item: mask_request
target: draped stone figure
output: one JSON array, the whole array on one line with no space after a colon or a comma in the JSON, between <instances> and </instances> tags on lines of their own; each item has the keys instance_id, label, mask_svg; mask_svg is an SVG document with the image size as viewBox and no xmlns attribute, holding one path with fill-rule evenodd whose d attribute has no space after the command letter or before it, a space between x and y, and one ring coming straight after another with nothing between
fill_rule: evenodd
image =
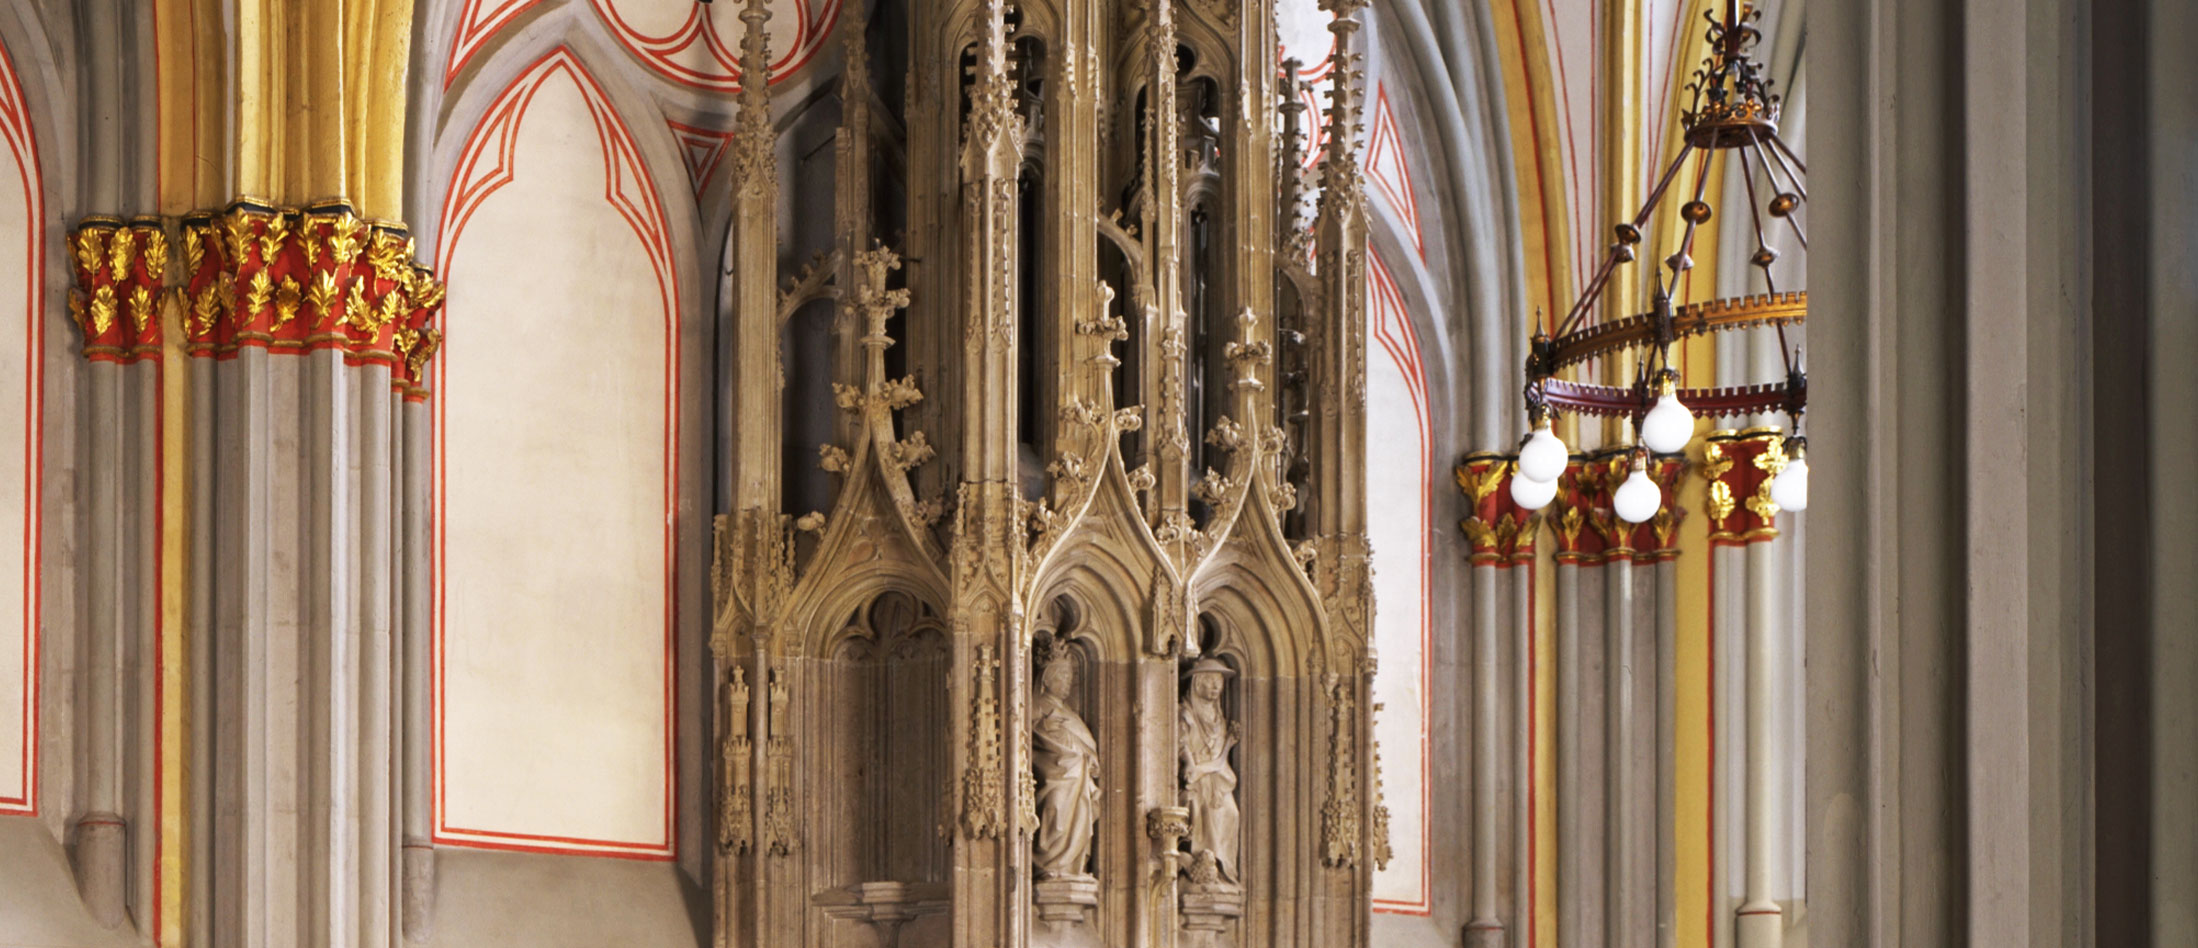
<instances>
[{"instance_id":1,"label":"draped stone figure","mask_svg":"<svg viewBox=\"0 0 2198 948\"><path fill-rule=\"evenodd\" d=\"M1075 683L1075 664L1065 655L1047 662L1041 670L1041 689L1032 705L1033 767L1036 773L1039 827L1033 841L1033 861L1041 879L1090 878L1085 870L1091 851L1101 796L1097 782L1098 752L1094 734L1067 702Z\"/></svg>"},{"instance_id":2,"label":"draped stone figure","mask_svg":"<svg viewBox=\"0 0 2198 948\"><path fill-rule=\"evenodd\" d=\"M1236 672L1218 659L1205 658L1192 665L1189 684L1180 711L1180 751L1184 800L1191 813L1190 834L1194 883L1238 882L1240 812L1234 795L1238 780L1228 758L1237 741L1235 724L1228 719L1220 701L1227 678ZM1210 858L1213 878L1200 878Z\"/></svg>"}]
</instances>

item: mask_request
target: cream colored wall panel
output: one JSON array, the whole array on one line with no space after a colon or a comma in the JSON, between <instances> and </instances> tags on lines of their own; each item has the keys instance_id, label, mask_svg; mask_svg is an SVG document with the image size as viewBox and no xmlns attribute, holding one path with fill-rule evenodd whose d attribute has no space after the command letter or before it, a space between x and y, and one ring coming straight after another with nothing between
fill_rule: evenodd
<instances>
[{"instance_id":1,"label":"cream colored wall panel","mask_svg":"<svg viewBox=\"0 0 2198 948\"><path fill-rule=\"evenodd\" d=\"M1369 498L1368 533L1373 549L1376 612L1374 638L1380 660L1372 692L1381 706L1375 721L1394 857L1373 876L1374 911L1424 915L1430 908L1426 835L1429 691L1427 582L1429 485L1427 400L1419 350L1404 303L1392 277L1375 254L1369 253L1369 344L1367 348L1367 489Z\"/></svg>"},{"instance_id":2,"label":"cream colored wall panel","mask_svg":"<svg viewBox=\"0 0 2198 948\"><path fill-rule=\"evenodd\" d=\"M37 372L46 265L38 235L43 223L40 170L22 91L6 51L0 49L0 813L36 812L39 665L36 593L36 553L40 536L36 519L39 438Z\"/></svg>"},{"instance_id":3,"label":"cream colored wall panel","mask_svg":"<svg viewBox=\"0 0 2198 948\"><path fill-rule=\"evenodd\" d=\"M667 856L671 848L670 657L677 313L661 207L624 126L577 61L560 49L520 79L490 111L461 160L444 226L449 335L437 378L436 825L440 842Z\"/></svg>"}]
</instances>

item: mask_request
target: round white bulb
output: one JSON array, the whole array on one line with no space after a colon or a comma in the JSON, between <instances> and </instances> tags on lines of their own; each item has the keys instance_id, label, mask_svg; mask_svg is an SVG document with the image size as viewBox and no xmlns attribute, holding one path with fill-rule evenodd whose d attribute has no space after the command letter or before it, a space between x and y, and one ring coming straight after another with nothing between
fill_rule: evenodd
<instances>
[{"instance_id":1,"label":"round white bulb","mask_svg":"<svg viewBox=\"0 0 2198 948\"><path fill-rule=\"evenodd\" d=\"M1782 509L1798 512L1806 509L1808 501L1808 468L1805 457L1796 457L1790 461L1773 480L1771 486L1771 499Z\"/></svg>"},{"instance_id":2,"label":"round white bulb","mask_svg":"<svg viewBox=\"0 0 2198 948\"><path fill-rule=\"evenodd\" d=\"M1545 420L1537 427L1521 450L1517 464L1517 474L1526 479L1554 484L1564 471L1569 459L1568 448L1553 432Z\"/></svg>"},{"instance_id":3,"label":"round white bulb","mask_svg":"<svg viewBox=\"0 0 2198 948\"><path fill-rule=\"evenodd\" d=\"M1640 433L1642 443L1652 451L1661 454L1675 453L1684 449L1694 432L1694 415L1672 394L1668 392L1660 396L1641 424Z\"/></svg>"},{"instance_id":4,"label":"round white bulb","mask_svg":"<svg viewBox=\"0 0 2198 948\"><path fill-rule=\"evenodd\" d=\"M1638 524L1652 519L1660 507L1662 499L1660 491L1643 470L1636 468L1613 495L1613 507L1618 517L1630 523Z\"/></svg>"},{"instance_id":5,"label":"round white bulb","mask_svg":"<svg viewBox=\"0 0 2198 948\"><path fill-rule=\"evenodd\" d=\"M1557 488L1556 481L1542 481L1516 474L1511 480L1511 497L1518 507L1525 510L1538 510L1548 505L1554 498Z\"/></svg>"}]
</instances>

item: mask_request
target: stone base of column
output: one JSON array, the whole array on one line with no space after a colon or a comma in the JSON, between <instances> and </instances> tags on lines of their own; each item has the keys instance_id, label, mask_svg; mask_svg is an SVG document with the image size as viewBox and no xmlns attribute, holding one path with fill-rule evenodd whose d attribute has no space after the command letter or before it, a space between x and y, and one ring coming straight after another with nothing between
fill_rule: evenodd
<instances>
[{"instance_id":1,"label":"stone base of column","mask_svg":"<svg viewBox=\"0 0 2198 948\"><path fill-rule=\"evenodd\" d=\"M1500 921L1490 920L1476 920L1467 924L1465 939L1466 948L1504 948L1507 942L1506 929Z\"/></svg>"},{"instance_id":2,"label":"stone base of column","mask_svg":"<svg viewBox=\"0 0 2198 948\"><path fill-rule=\"evenodd\" d=\"M401 850L401 920L403 937L408 941L425 942L430 936L434 901L436 853L432 845L424 842L406 842Z\"/></svg>"},{"instance_id":3,"label":"stone base of column","mask_svg":"<svg viewBox=\"0 0 2198 948\"><path fill-rule=\"evenodd\" d=\"M1745 903L1736 913L1736 948L1782 948L1784 927L1784 922L1781 908L1775 902Z\"/></svg>"},{"instance_id":4,"label":"stone base of column","mask_svg":"<svg viewBox=\"0 0 2198 948\"><path fill-rule=\"evenodd\" d=\"M90 916L102 926L111 929L120 927L128 919L126 889L126 826L121 816L110 813L91 813L81 818L76 825L72 856L79 891Z\"/></svg>"}]
</instances>

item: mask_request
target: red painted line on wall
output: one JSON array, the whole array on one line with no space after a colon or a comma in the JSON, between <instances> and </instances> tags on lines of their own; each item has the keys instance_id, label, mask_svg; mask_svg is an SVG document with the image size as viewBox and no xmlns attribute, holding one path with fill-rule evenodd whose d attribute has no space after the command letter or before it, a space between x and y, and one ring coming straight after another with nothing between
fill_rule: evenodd
<instances>
[{"instance_id":1,"label":"red painted line on wall","mask_svg":"<svg viewBox=\"0 0 2198 948\"><path fill-rule=\"evenodd\" d=\"M626 220L649 257L655 273L665 322L664 529L664 673L663 828L661 841L620 841L463 829L445 825L447 752L444 694L446 683L447 589L441 573L447 561L447 405L454 394L447 384L448 353L435 364L437 398L433 454L435 526L429 567L434 601L432 612L435 841L473 847L618 856L595 847L635 848L657 858L670 858L674 851L677 804L676 755L676 534L678 486L678 349L680 322L676 274L662 202L630 132L597 81L569 49L561 46L547 53L525 71L493 103L464 148L447 195L438 247L437 270L445 274L465 227L486 199L514 179L513 162L517 133L536 94L555 74L564 73L582 93L606 161L605 201ZM481 161L493 154L495 163L481 174ZM499 839L530 840L527 844L494 841Z\"/></svg>"},{"instance_id":2,"label":"red painted line on wall","mask_svg":"<svg viewBox=\"0 0 2198 948\"><path fill-rule=\"evenodd\" d=\"M34 815L38 812L39 705L42 686L39 577L42 565L40 505L42 501L43 415L42 397L45 291L43 178L35 135L22 85L7 50L0 48L0 136L5 138L16 165L27 211L25 238L28 294L24 327L26 346L24 477L24 571L21 579L24 597L21 660L24 670L20 762L23 784L20 796L0 797L0 812Z\"/></svg>"}]
</instances>

